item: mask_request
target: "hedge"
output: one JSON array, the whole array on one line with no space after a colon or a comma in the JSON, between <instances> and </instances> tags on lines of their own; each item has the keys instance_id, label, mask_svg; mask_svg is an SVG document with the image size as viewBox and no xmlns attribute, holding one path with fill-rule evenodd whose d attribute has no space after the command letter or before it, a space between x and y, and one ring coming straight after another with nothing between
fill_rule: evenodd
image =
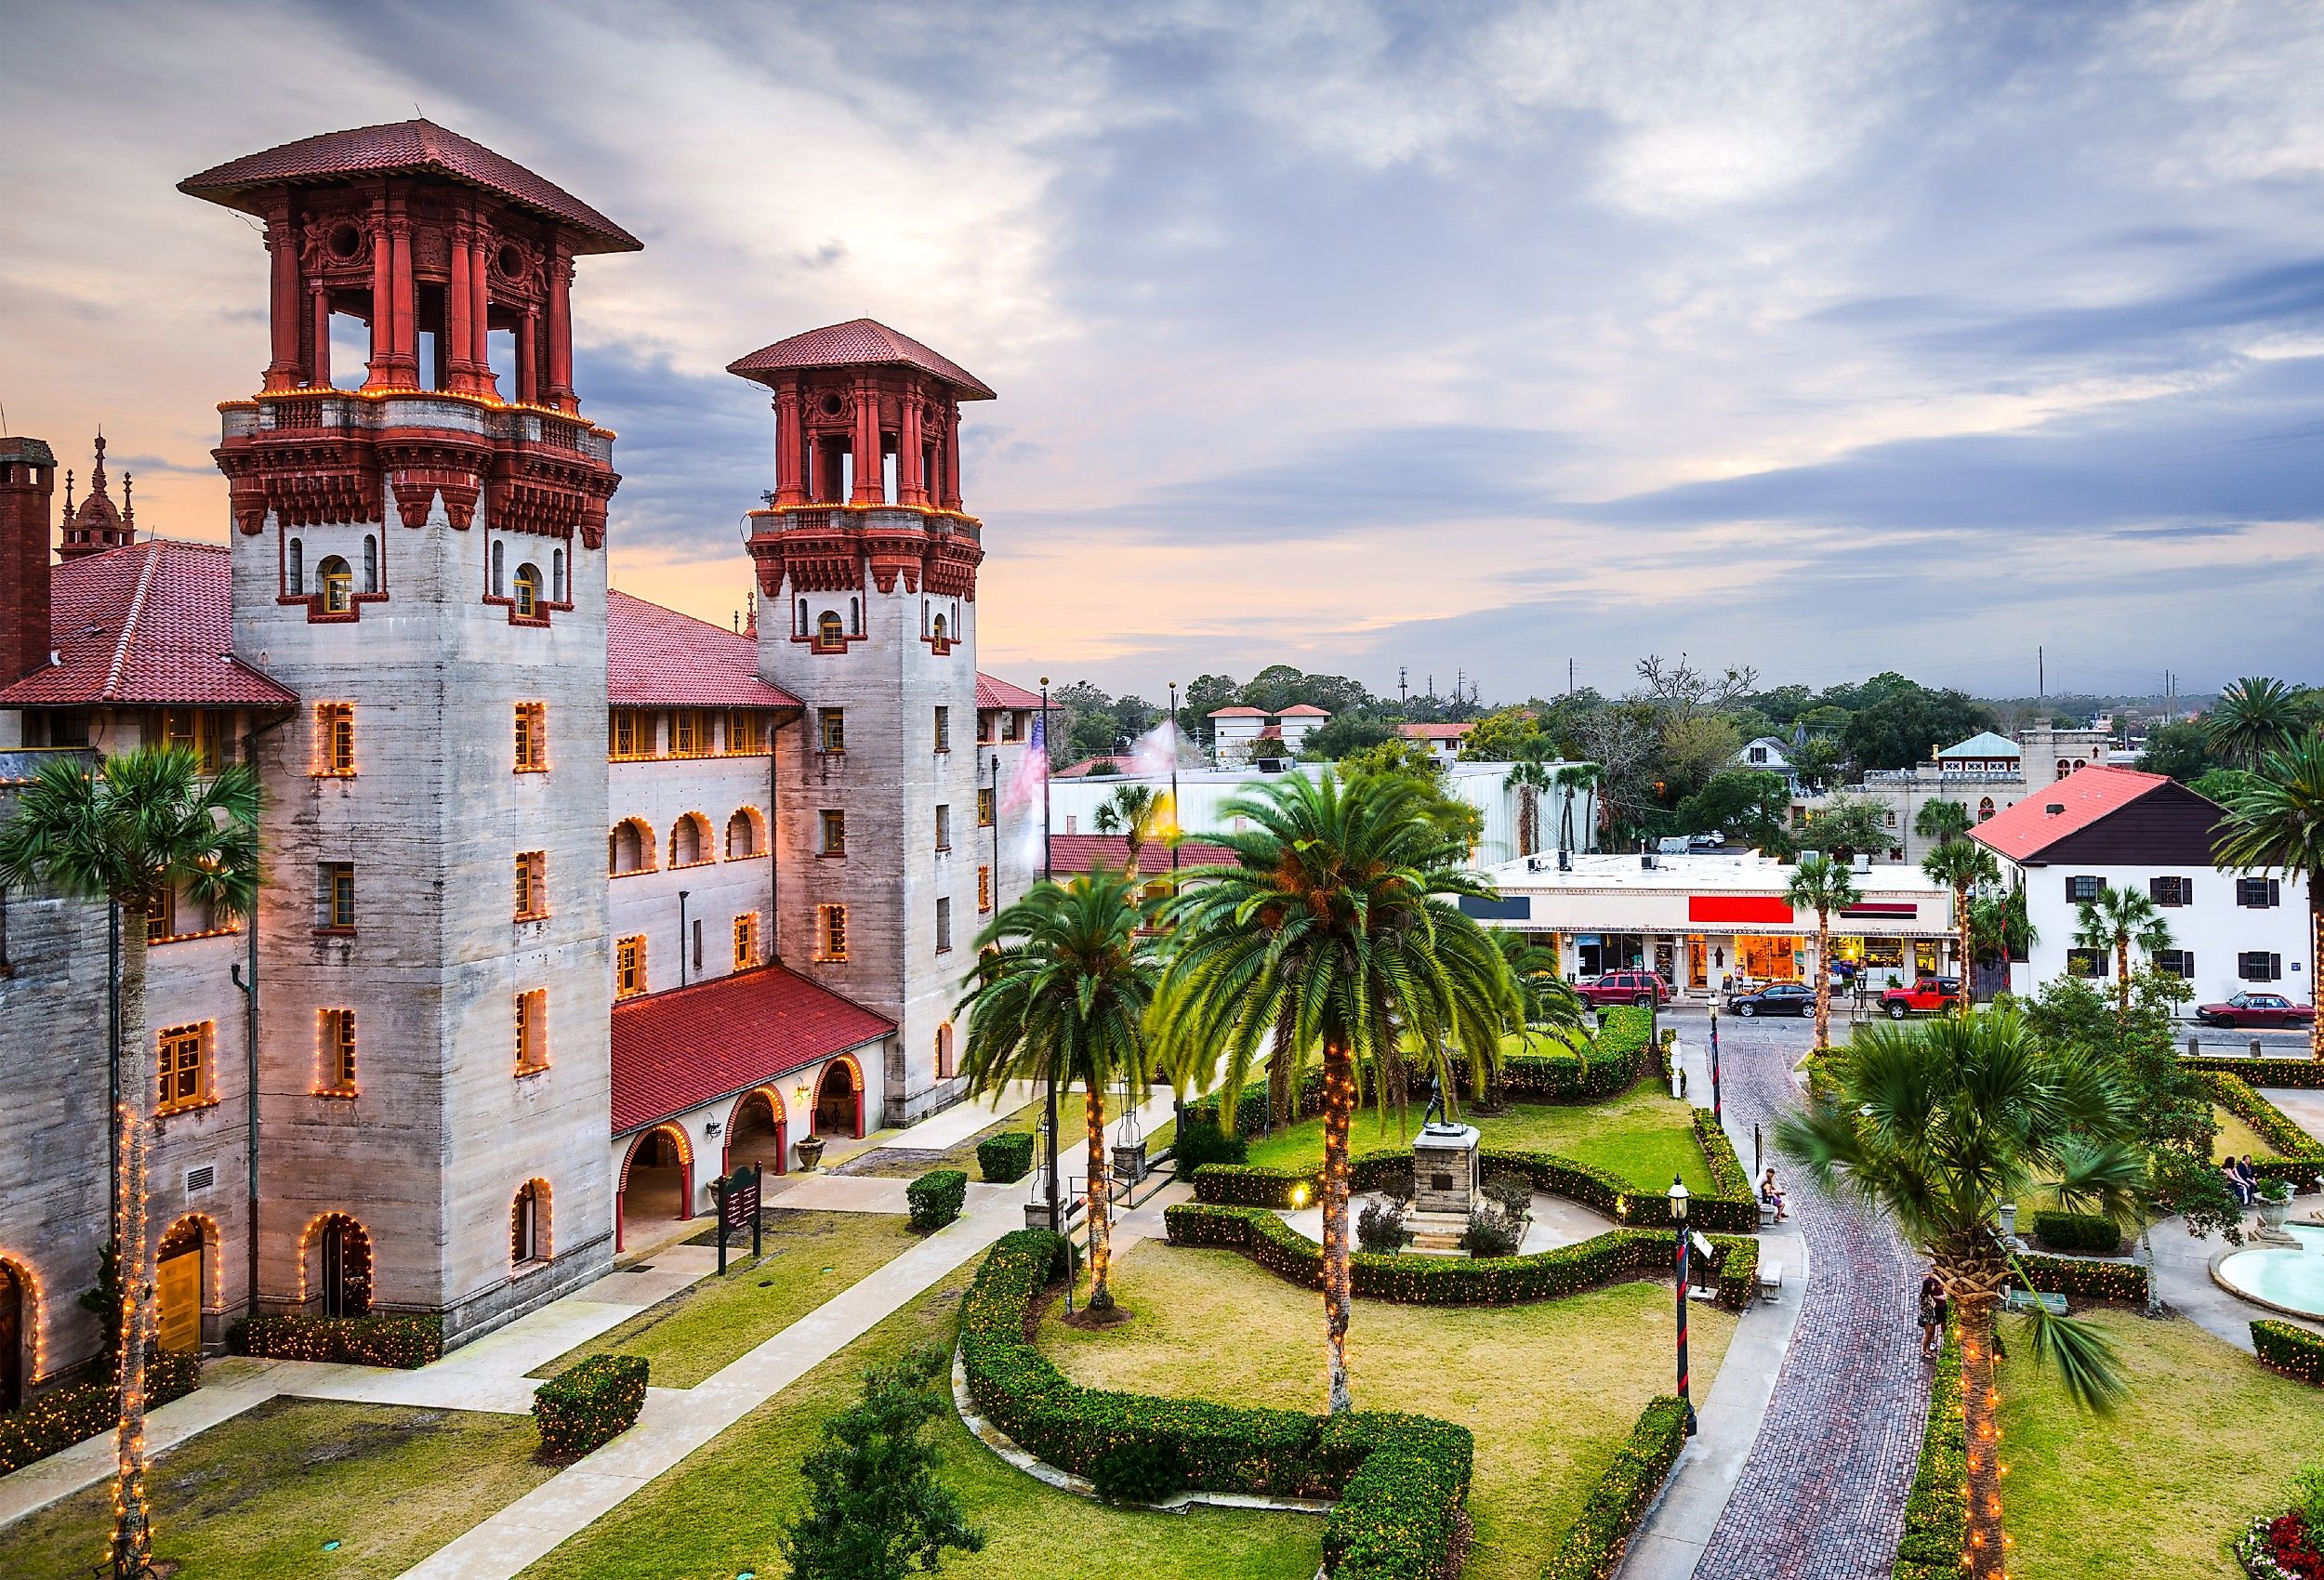
<instances>
[{"instance_id":1,"label":"hedge","mask_svg":"<svg viewBox=\"0 0 2324 1580\"><path fill-rule=\"evenodd\" d=\"M2324 1143L2307 1133L2262 1095L2241 1075L2214 1072L2206 1077L2215 1101L2244 1121L2278 1154L2276 1158L2254 1161L2257 1167L2281 1160L2310 1165L2311 1174L2317 1165L2324 1165Z\"/></svg>"},{"instance_id":2,"label":"hedge","mask_svg":"<svg viewBox=\"0 0 2324 1580\"><path fill-rule=\"evenodd\" d=\"M81 1442L112 1431L118 1420L118 1393L111 1376L53 1389L15 1412L0 1415L0 1474L10 1472ZM193 1391L199 1386L200 1362L196 1355L155 1349L148 1352L147 1408L156 1408Z\"/></svg>"},{"instance_id":3,"label":"hedge","mask_svg":"<svg viewBox=\"0 0 2324 1580\"><path fill-rule=\"evenodd\" d=\"M256 1317L237 1325L241 1350L252 1356L315 1362L352 1363L414 1370L440 1359L443 1351L442 1318L434 1315L382 1315L346 1319L293 1314Z\"/></svg>"},{"instance_id":4,"label":"hedge","mask_svg":"<svg viewBox=\"0 0 2324 1580\"><path fill-rule=\"evenodd\" d=\"M1961 1569L1966 1535L1966 1476L1965 1425L1957 1329L1948 1323L1935 1366L1918 1466L1905 1509L1904 1527L1891 1580L1957 1580Z\"/></svg>"},{"instance_id":5,"label":"hedge","mask_svg":"<svg viewBox=\"0 0 2324 1580\"><path fill-rule=\"evenodd\" d=\"M637 1420L646 1397L649 1361L641 1356L595 1353L540 1385L535 1391L533 1408L545 1453L556 1457L579 1457L618 1435Z\"/></svg>"},{"instance_id":6,"label":"hedge","mask_svg":"<svg viewBox=\"0 0 2324 1580\"><path fill-rule=\"evenodd\" d=\"M959 1169L935 1169L914 1179L905 1188L911 1229L927 1233L942 1228L958 1218L965 1198L967 1175Z\"/></svg>"},{"instance_id":7,"label":"hedge","mask_svg":"<svg viewBox=\"0 0 2324 1580\"><path fill-rule=\"evenodd\" d=\"M2045 1209L2033 1215L2031 1227L2036 1237L2055 1250L2066 1252L2087 1252L2104 1256L2119 1253L2124 1237L2120 1226L2104 1216Z\"/></svg>"},{"instance_id":8,"label":"hedge","mask_svg":"<svg viewBox=\"0 0 2324 1580\"><path fill-rule=\"evenodd\" d=\"M1352 1252L1351 1287L1357 1297L1404 1304L1458 1306L1513 1304L1556 1298L1634 1276L1661 1274L1672 1268L1673 1247L1669 1231L1625 1228L1542 1252L1502 1257L1475 1257ZM1264 1208L1188 1203L1165 1209L1166 1229L1172 1244L1237 1250L1278 1276L1303 1287L1321 1287L1322 1248ZM1720 1259L1721 1302L1738 1311L1747 1306L1757 1269L1757 1242L1721 1235L1709 1237Z\"/></svg>"},{"instance_id":9,"label":"hedge","mask_svg":"<svg viewBox=\"0 0 2324 1580\"><path fill-rule=\"evenodd\" d=\"M1010 1183L1023 1178L1032 1168L1035 1135L1027 1131L1010 1131L990 1136L978 1143L975 1150L982 1179L988 1183Z\"/></svg>"},{"instance_id":10,"label":"hedge","mask_svg":"<svg viewBox=\"0 0 2324 1580\"><path fill-rule=\"evenodd\" d=\"M2148 1298L2148 1270L2139 1263L2037 1254L2022 1254L2017 1259L2035 1290L2080 1297L2145 1305Z\"/></svg>"},{"instance_id":11,"label":"hedge","mask_svg":"<svg viewBox=\"0 0 2324 1580\"><path fill-rule=\"evenodd\" d=\"M2280 1059L2261 1059L2181 1055L2181 1066L2202 1073L2234 1075L2251 1085L2306 1089L2324 1088L2324 1064L2308 1058Z\"/></svg>"},{"instance_id":12,"label":"hedge","mask_svg":"<svg viewBox=\"0 0 2324 1580\"><path fill-rule=\"evenodd\" d=\"M1052 1466L1084 1475L1133 1455L1143 1465L1143 1490L1155 1493L1167 1481L1190 1490L1336 1498L1322 1543L1325 1569L1340 1580L1429 1580L1444 1567L1459 1524L1472 1469L1474 1439L1466 1428L1420 1415L1357 1413L1334 1417L1083 1388L1068 1379L1028 1341L1040 1291L1063 1270L1067 1244L1057 1235L1029 1229L1003 1236L986 1256L961 1307L960 1360L970 1393L983 1413L1027 1452Z\"/></svg>"},{"instance_id":13,"label":"hedge","mask_svg":"<svg viewBox=\"0 0 2324 1580\"><path fill-rule=\"evenodd\" d=\"M2251 1328L2256 1357L2265 1364L2315 1386L2324 1387L2324 1336L2285 1322L2270 1319L2251 1322Z\"/></svg>"},{"instance_id":14,"label":"hedge","mask_svg":"<svg viewBox=\"0 0 2324 1580\"><path fill-rule=\"evenodd\" d=\"M1752 1204L1752 1228L1757 1228L1757 1196L1754 1183L1744 1169L1731 1141L1711 1110L1698 1107L1693 1110L1692 1118L1696 1138L1704 1156L1717 1193L1722 1197L1740 1199Z\"/></svg>"},{"instance_id":15,"label":"hedge","mask_svg":"<svg viewBox=\"0 0 2324 1580\"><path fill-rule=\"evenodd\" d=\"M1560 1549L1542 1573L1545 1580L1604 1580L1618 1569L1631 1536L1685 1442L1685 1405L1674 1396L1658 1396L1648 1402L1627 1440L1593 1486Z\"/></svg>"}]
</instances>

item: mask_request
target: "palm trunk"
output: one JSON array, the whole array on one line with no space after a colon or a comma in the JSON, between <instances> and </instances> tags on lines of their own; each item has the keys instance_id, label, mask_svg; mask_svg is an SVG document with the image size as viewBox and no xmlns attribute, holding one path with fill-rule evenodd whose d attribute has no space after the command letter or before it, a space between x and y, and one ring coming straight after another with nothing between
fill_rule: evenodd
<instances>
[{"instance_id":1,"label":"palm trunk","mask_svg":"<svg viewBox=\"0 0 2324 1580\"><path fill-rule=\"evenodd\" d=\"M2000 1440L1998 1414L1997 1365L1994 1351L1994 1323L1997 1297L1991 1290L1957 1291L1950 1296L1961 1324L1961 1378L1966 1443L1966 1548L1962 1563L1969 1580L2000 1580L2006 1569L1999 1458Z\"/></svg>"},{"instance_id":2,"label":"palm trunk","mask_svg":"<svg viewBox=\"0 0 2324 1580\"><path fill-rule=\"evenodd\" d=\"M1815 1036L1816 1051L1820 1054L1829 1050L1830 995L1830 969L1829 956L1829 911L1820 907L1817 911L1817 967L1815 1005Z\"/></svg>"},{"instance_id":3,"label":"palm trunk","mask_svg":"<svg viewBox=\"0 0 2324 1580\"><path fill-rule=\"evenodd\" d=\"M1092 1287L1088 1308L1094 1311L1111 1310L1115 1303L1110 1288L1109 1160L1104 1139L1104 1100L1101 1084L1094 1079L1089 1083L1086 1123L1089 1153L1087 1200Z\"/></svg>"},{"instance_id":4,"label":"palm trunk","mask_svg":"<svg viewBox=\"0 0 2324 1580\"><path fill-rule=\"evenodd\" d=\"M2309 958L2312 973L2324 966L2324 870L2312 870L2305 875L2309 897L2311 944ZM2324 1003L2317 1003L2318 1013L2311 1021L2311 1056L2314 1060L2324 1064ZM2311 975L2311 1001L2316 1003L2319 996Z\"/></svg>"},{"instance_id":5,"label":"palm trunk","mask_svg":"<svg viewBox=\"0 0 2324 1580\"><path fill-rule=\"evenodd\" d=\"M150 1573L151 1530L144 1491L147 1358L153 1311L154 1256L146 1223L147 1166L146 1131L156 1099L158 1078L146 1029L145 1001L148 955L144 904L122 905L119 1011L121 1096L112 1128L121 1198L113 1231L122 1302L115 1451L118 1485L111 1571L117 1580L137 1580Z\"/></svg>"},{"instance_id":6,"label":"palm trunk","mask_svg":"<svg viewBox=\"0 0 2324 1580\"><path fill-rule=\"evenodd\" d=\"M1538 847L1538 794L1532 785L1525 785L1520 788L1521 806L1520 811L1522 856L1530 856Z\"/></svg>"},{"instance_id":7,"label":"palm trunk","mask_svg":"<svg viewBox=\"0 0 2324 1580\"><path fill-rule=\"evenodd\" d=\"M2116 947L2118 983L2117 989L2119 1024L2126 1025L2131 1002L2130 941L2127 935L2118 936Z\"/></svg>"},{"instance_id":8,"label":"palm trunk","mask_svg":"<svg viewBox=\"0 0 2324 1580\"><path fill-rule=\"evenodd\" d=\"M1969 892L1966 884L1956 888L1955 895L1960 953L1959 969L1961 974L1962 991L1961 1008L1964 1014L1975 1004L1974 934L1969 906Z\"/></svg>"},{"instance_id":9,"label":"palm trunk","mask_svg":"<svg viewBox=\"0 0 2324 1580\"><path fill-rule=\"evenodd\" d=\"M1349 1163L1350 1128L1355 1095L1353 1061L1346 1047L1327 1041L1324 1055L1325 1111L1322 1187L1322 1276L1327 1356L1327 1411L1336 1416L1353 1410L1346 1360L1346 1339L1351 1312L1351 1260L1348 1224L1350 1193Z\"/></svg>"}]
</instances>

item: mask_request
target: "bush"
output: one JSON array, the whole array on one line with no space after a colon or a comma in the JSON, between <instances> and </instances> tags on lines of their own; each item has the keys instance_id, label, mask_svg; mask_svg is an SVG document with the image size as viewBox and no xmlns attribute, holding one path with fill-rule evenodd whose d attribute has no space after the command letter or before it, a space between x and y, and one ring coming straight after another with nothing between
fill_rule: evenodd
<instances>
[{"instance_id":1,"label":"bush","mask_svg":"<svg viewBox=\"0 0 2324 1580\"><path fill-rule=\"evenodd\" d=\"M1908 1494L1893 1580L1953 1580L1960 1574L1966 1534L1966 1457L1960 1354L1956 1329L1948 1325L1936 1363L1917 1470Z\"/></svg>"},{"instance_id":2,"label":"bush","mask_svg":"<svg viewBox=\"0 0 2324 1580\"><path fill-rule=\"evenodd\" d=\"M911 1181L906 1188L910 1227L919 1232L932 1232L958 1218L964 1202L967 1178L965 1172L956 1169L936 1169Z\"/></svg>"},{"instance_id":3,"label":"bush","mask_svg":"<svg viewBox=\"0 0 2324 1580\"><path fill-rule=\"evenodd\" d=\"M2296 1088L2324 1088L2324 1065L2304 1058L2277 1059L2224 1058L2205 1056L2190 1058L2181 1057L2181 1067L2198 1073L2237 1076L2250 1085Z\"/></svg>"},{"instance_id":4,"label":"bush","mask_svg":"<svg viewBox=\"0 0 2324 1580\"><path fill-rule=\"evenodd\" d=\"M2246 1078L2234 1073L2213 1073L2206 1078L2215 1101L2244 1121L2281 1159L2324 1163L2324 1142L2313 1138L2259 1093Z\"/></svg>"},{"instance_id":5,"label":"bush","mask_svg":"<svg viewBox=\"0 0 2324 1580\"><path fill-rule=\"evenodd\" d=\"M1035 1138L1032 1132L1010 1131L987 1137L977 1144L976 1154L982 1180L988 1183L1012 1183L1022 1178L1032 1169Z\"/></svg>"},{"instance_id":6,"label":"bush","mask_svg":"<svg viewBox=\"0 0 2324 1580\"><path fill-rule=\"evenodd\" d=\"M1189 1177L1197 1169L1208 1164L1243 1165L1248 1155L1248 1144L1239 1134L1232 1137L1222 1134L1217 1122L1215 1104L1207 1109L1188 1106L1180 1124L1172 1150L1173 1162L1181 1178Z\"/></svg>"},{"instance_id":7,"label":"bush","mask_svg":"<svg viewBox=\"0 0 2324 1580\"><path fill-rule=\"evenodd\" d=\"M1169 1438L1142 1436L1128 1439L1102 1451L1090 1464L1089 1478L1100 1495L1107 1500L1151 1504L1162 1503L1182 1490L1184 1482L1174 1443Z\"/></svg>"},{"instance_id":8,"label":"bush","mask_svg":"<svg viewBox=\"0 0 2324 1580\"><path fill-rule=\"evenodd\" d=\"M581 1456L618 1435L637 1420L645 1399L650 1363L644 1357L597 1352L537 1387L533 1406L544 1452L560 1458Z\"/></svg>"},{"instance_id":9,"label":"bush","mask_svg":"<svg viewBox=\"0 0 2324 1580\"><path fill-rule=\"evenodd\" d=\"M1521 1175L1504 1172L1488 1178L1483 1182L1482 1194L1513 1218L1523 1218L1530 1215L1533 1192L1532 1181Z\"/></svg>"},{"instance_id":10,"label":"bush","mask_svg":"<svg viewBox=\"0 0 2324 1580\"><path fill-rule=\"evenodd\" d=\"M2017 1258L2035 1290L2078 1297L2145 1305L2148 1297L2148 1273L2146 1268L2137 1263L2096 1260L2087 1258L2030 1254Z\"/></svg>"},{"instance_id":11,"label":"bush","mask_svg":"<svg viewBox=\"0 0 2324 1580\"><path fill-rule=\"evenodd\" d=\"M1714 1268L1717 1277L1719 1304L1732 1310L1747 1310L1755 1294L1759 1257L1759 1244L1755 1237L1712 1237L1715 1254Z\"/></svg>"},{"instance_id":12,"label":"bush","mask_svg":"<svg viewBox=\"0 0 2324 1580\"><path fill-rule=\"evenodd\" d=\"M2324 1336L2287 1323L2271 1319L2251 1322L2251 1330L2256 1356L2264 1364L2315 1386L2324 1387Z\"/></svg>"},{"instance_id":13,"label":"bush","mask_svg":"<svg viewBox=\"0 0 2324 1580\"><path fill-rule=\"evenodd\" d=\"M2042 1211L2035 1214L2031 1224L2036 1237L2053 1249L2065 1252L2086 1252L2105 1256L2119 1254L2124 1238L2120 1227L2103 1216L2060 1211Z\"/></svg>"},{"instance_id":14,"label":"bush","mask_svg":"<svg viewBox=\"0 0 2324 1580\"><path fill-rule=\"evenodd\" d=\"M1401 1251L1409 1239L1401 1205L1394 1202L1373 1201L1367 1204L1359 1213L1356 1229L1358 1244L1363 1252L1379 1255L1391 1255Z\"/></svg>"},{"instance_id":15,"label":"bush","mask_svg":"<svg viewBox=\"0 0 2324 1580\"><path fill-rule=\"evenodd\" d=\"M384 1315L355 1318L330 1318L300 1314L259 1316L238 1325L241 1349L251 1356L318 1362L363 1364L415 1370L440 1359L443 1350L442 1319L431 1315Z\"/></svg>"},{"instance_id":16,"label":"bush","mask_svg":"<svg viewBox=\"0 0 2324 1580\"><path fill-rule=\"evenodd\" d=\"M90 1438L110 1432L117 1423L117 1392L111 1377L53 1389L18 1410L0 1416L0 1474L6 1474ZM148 1354L148 1406L153 1409L191 1392L199 1386L200 1361L197 1355L155 1350Z\"/></svg>"},{"instance_id":17,"label":"bush","mask_svg":"<svg viewBox=\"0 0 2324 1580\"><path fill-rule=\"evenodd\" d=\"M1686 1409L1675 1397L1662 1396L1650 1400L1629 1438L1593 1486L1560 1549L1543 1572L1544 1580L1603 1580L1614 1573L1644 1511L1662 1484L1684 1442Z\"/></svg>"},{"instance_id":18,"label":"bush","mask_svg":"<svg viewBox=\"0 0 2324 1580\"><path fill-rule=\"evenodd\" d=\"M1756 1189L1722 1126L1710 1109L1695 1108L1692 1116L1695 1137L1703 1153L1718 1197L1740 1200L1751 1205L1753 1213L1752 1227L1756 1227Z\"/></svg>"},{"instance_id":19,"label":"bush","mask_svg":"<svg viewBox=\"0 0 2324 1580\"><path fill-rule=\"evenodd\" d=\"M1523 1220L1512 1217L1497 1204L1488 1202L1473 1207L1462 1244L1473 1257L1511 1257L1516 1255L1523 1241L1525 1226Z\"/></svg>"}]
</instances>

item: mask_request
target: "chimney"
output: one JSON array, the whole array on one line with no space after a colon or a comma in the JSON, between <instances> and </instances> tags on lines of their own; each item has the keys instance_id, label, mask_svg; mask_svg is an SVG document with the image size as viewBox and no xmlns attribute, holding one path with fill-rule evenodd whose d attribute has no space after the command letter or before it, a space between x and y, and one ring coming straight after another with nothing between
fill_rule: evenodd
<instances>
[{"instance_id":1,"label":"chimney","mask_svg":"<svg viewBox=\"0 0 2324 1580\"><path fill-rule=\"evenodd\" d=\"M37 439L0 437L0 684L10 683L47 665L50 654L50 563L56 461L48 444Z\"/></svg>"}]
</instances>

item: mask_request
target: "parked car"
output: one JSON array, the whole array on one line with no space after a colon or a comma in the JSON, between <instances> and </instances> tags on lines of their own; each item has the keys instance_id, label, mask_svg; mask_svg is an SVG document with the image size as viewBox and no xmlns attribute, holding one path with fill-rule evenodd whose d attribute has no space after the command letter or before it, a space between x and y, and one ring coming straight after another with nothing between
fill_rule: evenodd
<instances>
[{"instance_id":1,"label":"parked car","mask_svg":"<svg viewBox=\"0 0 2324 1580\"><path fill-rule=\"evenodd\" d=\"M1963 996L1960 979L1951 977L1921 976L1912 986L1887 989L1882 994L1880 1001L1882 1012L1893 1020L1904 1020L1908 1014L1937 1012L1960 1004Z\"/></svg>"},{"instance_id":2,"label":"parked car","mask_svg":"<svg viewBox=\"0 0 2324 1580\"><path fill-rule=\"evenodd\" d=\"M2194 1018L2201 1024L2228 1028L2258 1028L2304 1026L2315 1020L2315 1007L2295 1003L2278 994L2247 992L2236 994L2225 1002L2199 1006Z\"/></svg>"},{"instance_id":3,"label":"parked car","mask_svg":"<svg viewBox=\"0 0 2324 1580\"><path fill-rule=\"evenodd\" d=\"M1655 972L1640 969L1611 971L1574 984L1574 991L1593 1007L1618 1005L1658 1005L1668 1001L1669 988Z\"/></svg>"},{"instance_id":4,"label":"parked car","mask_svg":"<svg viewBox=\"0 0 2324 1580\"><path fill-rule=\"evenodd\" d=\"M1781 1015L1810 1016L1814 1010L1815 992L1808 984L1798 982L1776 982L1751 992L1730 994L1726 1000L1728 1011L1741 1018Z\"/></svg>"}]
</instances>

